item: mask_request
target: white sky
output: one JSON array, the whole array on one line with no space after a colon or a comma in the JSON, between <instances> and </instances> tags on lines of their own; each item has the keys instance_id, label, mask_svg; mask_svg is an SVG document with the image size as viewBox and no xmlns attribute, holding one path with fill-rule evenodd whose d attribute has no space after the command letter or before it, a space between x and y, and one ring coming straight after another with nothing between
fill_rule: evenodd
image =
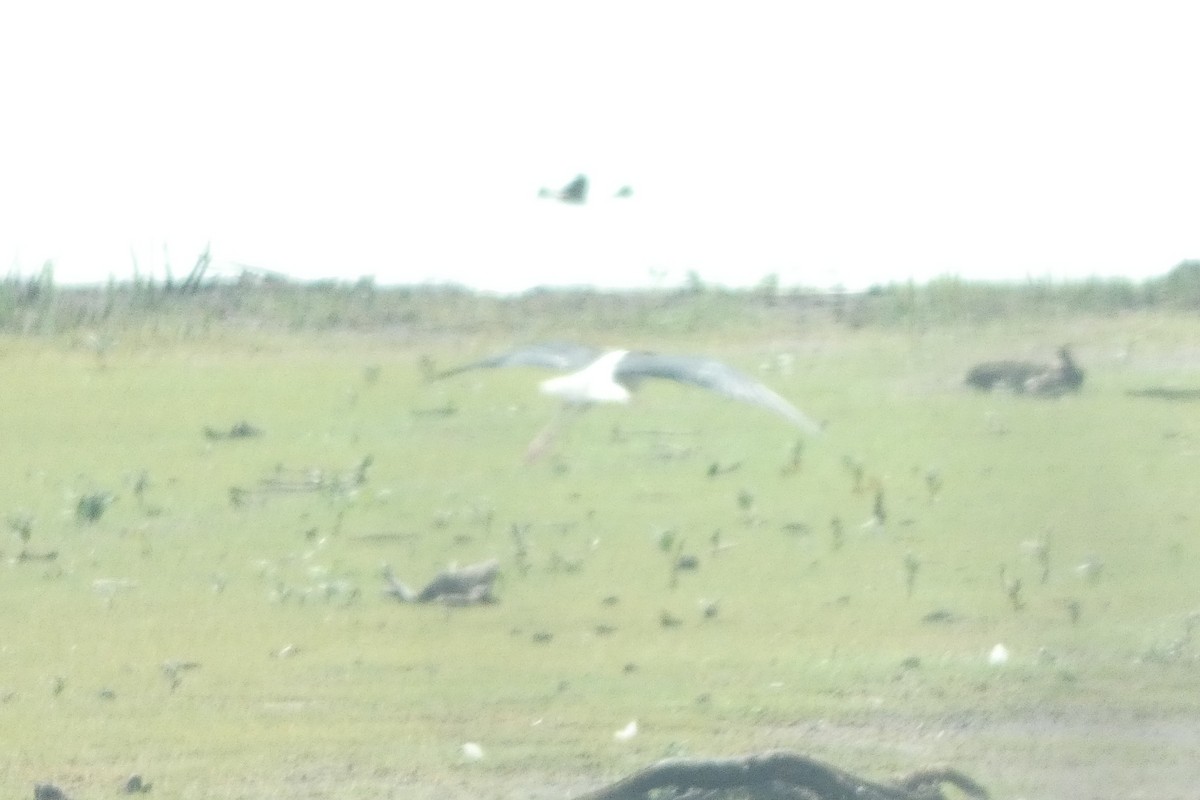
<instances>
[{"instance_id":1,"label":"white sky","mask_svg":"<svg viewBox=\"0 0 1200 800\"><path fill-rule=\"evenodd\" d=\"M450 281L509 292L540 284L675 285L692 269L705 281L750 285L775 272L785 285L852 286L953 274L974 279L1162 274L1183 259L1200 257L1200 4L1189 2L646 2L226 2L16 2L0 8L0 273L34 274L50 259L59 281L100 281L142 274L185 273L208 241L218 268L247 263L302 278L375 276L379 282ZM579 208L536 198L539 186L562 186L580 171L592 179L591 201ZM610 198L625 183L635 188L629 200Z\"/></svg>"}]
</instances>

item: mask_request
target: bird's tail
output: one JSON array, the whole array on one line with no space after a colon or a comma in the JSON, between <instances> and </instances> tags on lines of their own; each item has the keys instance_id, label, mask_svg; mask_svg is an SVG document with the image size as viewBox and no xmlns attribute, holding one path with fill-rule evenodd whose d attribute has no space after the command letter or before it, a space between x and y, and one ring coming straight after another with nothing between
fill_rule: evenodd
<instances>
[{"instance_id":1,"label":"bird's tail","mask_svg":"<svg viewBox=\"0 0 1200 800\"><path fill-rule=\"evenodd\" d=\"M385 565L383 569L383 577L387 585L384 591L385 595L392 597L401 602L414 602L416 598L416 593L406 585L396 578L390 566Z\"/></svg>"}]
</instances>

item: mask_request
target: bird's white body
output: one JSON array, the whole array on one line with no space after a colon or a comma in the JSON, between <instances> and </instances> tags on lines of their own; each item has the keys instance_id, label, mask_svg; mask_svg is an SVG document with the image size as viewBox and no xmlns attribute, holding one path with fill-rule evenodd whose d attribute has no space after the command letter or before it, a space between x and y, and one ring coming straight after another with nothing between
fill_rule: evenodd
<instances>
[{"instance_id":1,"label":"bird's white body","mask_svg":"<svg viewBox=\"0 0 1200 800\"><path fill-rule=\"evenodd\" d=\"M542 393L559 398L568 404L584 406L596 403L628 403L631 397L630 391L615 379L616 367L628 354L628 350L614 350L606 353L587 366L578 371L543 381L540 386Z\"/></svg>"}]
</instances>

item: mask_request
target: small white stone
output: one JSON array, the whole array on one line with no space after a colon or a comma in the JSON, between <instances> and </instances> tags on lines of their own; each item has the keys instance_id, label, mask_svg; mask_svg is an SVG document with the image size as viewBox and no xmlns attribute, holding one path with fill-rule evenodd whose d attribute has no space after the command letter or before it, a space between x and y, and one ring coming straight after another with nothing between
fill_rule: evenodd
<instances>
[{"instance_id":1,"label":"small white stone","mask_svg":"<svg viewBox=\"0 0 1200 800\"><path fill-rule=\"evenodd\" d=\"M1007 663L1009 659L1009 650L1002 644L996 644L989 654L988 663L993 666L1001 666Z\"/></svg>"},{"instance_id":2,"label":"small white stone","mask_svg":"<svg viewBox=\"0 0 1200 800\"><path fill-rule=\"evenodd\" d=\"M621 742L628 741L635 737L638 732L638 724L636 720L632 720L623 728L614 733L614 739Z\"/></svg>"}]
</instances>

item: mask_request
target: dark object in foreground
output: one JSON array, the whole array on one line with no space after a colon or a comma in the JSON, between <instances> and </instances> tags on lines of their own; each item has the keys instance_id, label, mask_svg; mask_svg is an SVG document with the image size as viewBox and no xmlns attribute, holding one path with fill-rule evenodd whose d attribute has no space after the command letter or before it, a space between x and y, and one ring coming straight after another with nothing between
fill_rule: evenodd
<instances>
[{"instance_id":1,"label":"dark object in foreground","mask_svg":"<svg viewBox=\"0 0 1200 800\"><path fill-rule=\"evenodd\" d=\"M1016 394L1029 394L1051 397L1057 397L1067 393L1079 391L1083 383L1085 373L1074 360L1067 346L1062 346L1058 352L1060 363L1056 366L1023 361L1006 360L981 363L970 370L966 378L966 384L984 391L990 391L997 388L1006 389Z\"/></svg>"},{"instance_id":2,"label":"dark object in foreground","mask_svg":"<svg viewBox=\"0 0 1200 800\"><path fill-rule=\"evenodd\" d=\"M146 793L150 791L152 787L152 783L145 781L140 774L132 774L123 785L123 791L127 794L137 794Z\"/></svg>"},{"instance_id":3,"label":"dark object in foreground","mask_svg":"<svg viewBox=\"0 0 1200 800\"><path fill-rule=\"evenodd\" d=\"M491 604L499 602L493 593L493 585L499 574L499 561L493 559L461 568L451 568L439 573L419 592L415 592L396 578L390 567L385 567L383 576L386 583L385 594L401 602L429 603L438 602L447 605L462 605Z\"/></svg>"},{"instance_id":4,"label":"dark object in foreground","mask_svg":"<svg viewBox=\"0 0 1200 800\"><path fill-rule=\"evenodd\" d=\"M970 797L987 798L988 794L984 788L956 770L943 768L918 771L890 785L874 783L804 755L788 752L775 751L741 758L721 759L667 759L601 789L579 796L575 800L644 800L652 791L674 789L674 796L693 798L716 798L727 792L736 792L738 797L765 798L792 798L802 800L942 800L941 784L949 783Z\"/></svg>"},{"instance_id":5,"label":"dark object in foreground","mask_svg":"<svg viewBox=\"0 0 1200 800\"><path fill-rule=\"evenodd\" d=\"M35 783L34 800L69 800L68 795L56 786L49 783Z\"/></svg>"}]
</instances>

